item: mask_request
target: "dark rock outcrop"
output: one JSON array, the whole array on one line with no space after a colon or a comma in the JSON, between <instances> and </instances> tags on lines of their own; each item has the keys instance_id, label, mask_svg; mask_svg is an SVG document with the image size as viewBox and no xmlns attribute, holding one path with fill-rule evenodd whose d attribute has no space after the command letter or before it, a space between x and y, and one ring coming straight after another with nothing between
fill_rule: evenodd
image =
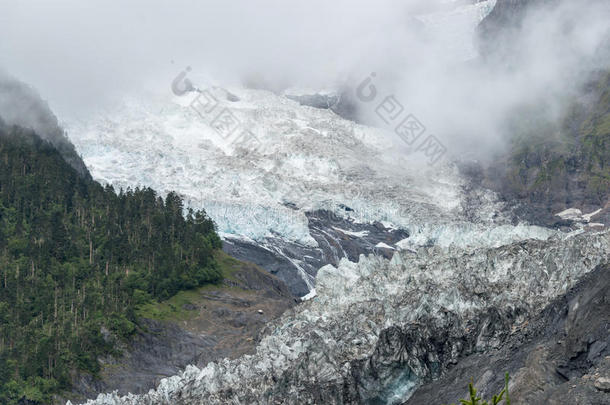
<instances>
[{"instance_id":1,"label":"dark rock outcrop","mask_svg":"<svg viewBox=\"0 0 610 405\"><path fill-rule=\"evenodd\" d=\"M568 225L553 215L568 208L577 208L588 214L601 208L593 222L610 224L610 71L606 69L592 74L576 96L566 102L560 119L548 119L543 107L528 105L517 108L506 124L506 133L509 147L488 163L462 165L463 172L477 184L497 191L513 210L515 222L523 220L546 226L561 227ZM521 50L519 46L523 21L531 10L540 7L553 7L561 4L561 0L498 0L494 8L478 27L478 40L482 61L495 69L518 69ZM585 0L582 7L596 0Z\"/></svg>"},{"instance_id":2,"label":"dark rock outcrop","mask_svg":"<svg viewBox=\"0 0 610 405\"><path fill-rule=\"evenodd\" d=\"M458 360L441 378L420 387L405 404L440 403L453 403L465 397L467 384L472 378L483 397L490 397L501 390L504 383L504 372L511 374L510 392L512 404L605 404L610 402L610 394L604 390L604 380L610 377L610 266L599 267L587 276L565 295L557 299L540 314L519 330L513 333L505 344L500 348L481 353L474 353Z\"/></svg>"},{"instance_id":3,"label":"dark rock outcrop","mask_svg":"<svg viewBox=\"0 0 610 405\"><path fill-rule=\"evenodd\" d=\"M358 223L325 210L306 212L310 234L317 241L318 247L307 246L277 238L268 238L265 242L257 243L240 239L226 239L222 248L232 256L239 259L248 260L264 268L284 281L295 296L302 296L308 293L309 289L304 277L309 278L312 282L319 268L327 264L338 265L342 258L346 258L353 262L357 262L361 254L367 255L374 253L390 259L395 251L394 244L409 237L409 233L401 229L387 228L381 223ZM350 207L343 207L348 212Z\"/></svg>"},{"instance_id":4,"label":"dark rock outcrop","mask_svg":"<svg viewBox=\"0 0 610 405\"><path fill-rule=\"evenodd\" d=\"M482 20L477 29L477 41L480 55L485 59L495 59L496 61L507 62L519 51L515 44L515 40L518 36L518 32L522 27L522 23L528 11L533 7L546 6L551 6L559 3L559 0L498 0L492 11Z\"/></svg>"},{"instance_id":5,"label":"dark rock outcrop","mask_svg":"<svg viewBox=\"0 0 610 405\"><path fill-rule=\"evenodd\" d=\"M286 97L287 98L297 102L301 105L307 106L320 109L330 109L336 105L339 100L339 95L331 93L329 94L315 93L313 94L287 94Z\"/></svg>"}]
</instances>

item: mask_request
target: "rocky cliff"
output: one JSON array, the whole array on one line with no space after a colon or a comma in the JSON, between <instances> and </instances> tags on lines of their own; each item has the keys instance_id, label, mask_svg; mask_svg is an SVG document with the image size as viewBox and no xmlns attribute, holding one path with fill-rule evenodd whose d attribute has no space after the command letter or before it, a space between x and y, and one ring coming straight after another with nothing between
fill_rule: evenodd
<instances>
[{"instance_id":1,"label":"rocky cliff","mask_svg":"<svg viewBox=\"0 0 610 405\"><path fill-rule=\"evenodd\" d=\"M498 192L510 204L516 207L516 218L550 226L566 225L553 215L572 206L586 212L598 211L593 222L609 224L610 218L610 73L608 69L608 46L596 50L595 62L582 61L583 67L579 85L560 100L553 100L561 111L551 117L547 114L545 100L539 100L534 103L517 107L506 123L506 134L508 147L489 164L464 166L465 171L475 182ZM478 40L482 63L518 74L520 58L529 50L520 48L523 44L520 32L524 20L538 7L545 6L552 10L564 3L558 0L498 0L494 9L481 23L478 29ZM589 4L600 3L595 0L587 0L577 7L586 8ZM569 44L559 45L557 49L569 54ZM599 8L610 12L610 6L606 3L607 8ZM597 67L590 69L585 66L592 65Z\"/></svg>"},{"instance_id":2,"label":"rocky cliff","mask_svg":"<svg viewBox=\"0 0 610 405\"><path fill-rule=\"evenodd\" d=\"M405 404L453 403L459 398L467 398L465 382L474 379L481 395L488 398L500 391L503 385L504 372L509 371L512 375L509 390L513 404L542 404L557 405L569 403L580 404L605 404L610 400L610 336L607 331L610 320L610 269L607 265L596 268L566 294L556 299L537 316L515 331L501 348L467 355L451 366L443 377L420 388Z\"/></svg>"},{"instance_id":3,"label":"rocky cliff","mask_svg":"<svg viewBox=\"0 0 610 405\"><path fill-rule=\"evenodd\" d=\"M523 21L527 13L531 8L558 4L561 0L498 0L492 10L483 20L480 24L477 30L477 40L480 54L483 58L499 60L509 64L509 59L515 55L518 51L515 44L516 33L521 29Z\"/></svg>"}]
</instances>

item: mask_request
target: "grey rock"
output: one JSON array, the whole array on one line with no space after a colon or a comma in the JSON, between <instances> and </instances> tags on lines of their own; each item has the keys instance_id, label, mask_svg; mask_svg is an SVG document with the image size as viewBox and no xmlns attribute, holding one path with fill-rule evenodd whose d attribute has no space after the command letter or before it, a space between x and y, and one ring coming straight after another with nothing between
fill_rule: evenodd
<instances>
[{"instance_id":1,"label":"grey rock","mask_svg":"<svg viewBox=\"0 0 610 405\"><path fill-rule=\"evenodd\" d=\"M514 41L521 26L525 16L529 9L537 6L558 4L560 0L497 0L496 4L492 10L483 20L477 28L478 48L480 53L483 58L499 60L503 62L510 63L510 59L520 50L515 46Z\"/></svg>"},{"instance_id":2,"label":"grey rock","mask_svg":"<svg viewBox=\"0 0 610 405\"><path fill-rule=\"evenodd\" d=\"M514 330L498 350L470 354L461 358L438 379L421 386L405 404L438 403L454 403L465 396L468 382L474 379L477 389L487 398L501 391L504 381L504 373L509 372L511 376L510 391L512 402L518 404L557 403L599 404L606 403L610 398L593 389L593 385L599 390L596 383L604 377L592 378L595 374L609 375L610 371L610 353L608 349L610 314L610 267L606 265L597 267L566 294L556 299L538 315L519 328Z\"/></svg>"},{"instance_id":3,"label":"grey rock","mask_svg":"<svg viewBox=\"0 0 610 405\"><path fill-rule=\"evenodd\" d=\"M310 234L317 241L318 247L306 246L279 238L268 238L261 243L255 243L238 239L226 239L223 248L230 255L239 259L250 261L264 268L285 282L295 296L302 296L308 293L309 289L302 275L302 271L306 272L312 283L319 268L328 264L337 265L344 257L355 263L361 254L369 254L374 253L390 259L393 255L395 250L377 247L378 243L383 243L391 247L396 243L409 237L409 233L404 230L387 228L379 222L371 223L358 223L325 210L306 212ZM347 211L351 208L343 207Z\"/></svg>"},{"instance_id":4,"label":"grey rock","mask_svg":"<svg viewBox=\"0 0 610 405\"><path fill-rule=\"evenodd\" d=\"M330 109L336 105L339 101L339 95L331 93L329 94L311 94L295 95L287 94L286 97L287 98L297 102L301 105L322 109Z\"/></svg>"},{"instance_id":5,"label":"grey rock","mask_svg":"<svg viewBox=\"0 0 610 405\"><path fill-rule=\"evenodd\" d=\"M604 392L610 393L610 378L602 377L596 379L594 384L597 389Z\"/></svg>"}]
</instances>

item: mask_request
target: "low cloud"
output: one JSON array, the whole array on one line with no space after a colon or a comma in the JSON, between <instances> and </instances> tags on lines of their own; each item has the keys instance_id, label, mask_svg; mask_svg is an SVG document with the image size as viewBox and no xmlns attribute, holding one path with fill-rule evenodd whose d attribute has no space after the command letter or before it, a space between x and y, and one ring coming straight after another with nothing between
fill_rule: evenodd
<instances>
[{"instance_id":1,"label":"low cloud","mask_svg":"<svg viewBox=\"0 0 610 405\"><path fill-rule=\"evenodd\" d=\"M14 2L0 0L0 66L38 89L61 118L84 111L93 111L116 102L124 95L144 89L169 93L169 82L187 66L192 66L193 77L211 78L219 84L260 83L277 90L290 86L322 87L355 86L372 72L376 72L376 84L384 94L392 94L453 152L494 149L501 143L506 117L520 105L545 105L544 112L553 115L561 111L563 100L574 94L592 71L608 66L609 7L606 1L560 2L532 10L511 40L519 53L511 70L498 61L484 64L467 60L476 57L474 30L479 16L495 2L408 0L384 0L373 2L340 0L334 1L313 0L305 2L272 0L248 1L133 0L129 2L60 0L52 2L29 0ZM365 105L362 113L374 116Z\"/></svg>"}]
</instances>

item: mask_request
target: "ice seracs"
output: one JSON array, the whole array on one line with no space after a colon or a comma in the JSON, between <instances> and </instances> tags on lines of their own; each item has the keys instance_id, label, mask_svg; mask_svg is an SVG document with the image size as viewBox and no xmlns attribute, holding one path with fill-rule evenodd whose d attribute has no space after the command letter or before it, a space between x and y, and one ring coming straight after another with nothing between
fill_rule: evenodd
<instances>
[{"instance_id":1,"label":"ice seracs","mask_svg":"<svg viewBox=\"0 0 610 405\"><path fill-rule=\"evenodd\" d=\"M223 88L207 79L195 84L196 89L177 97L168 91L164 94L134 94L113 107L83 121L64 116L64 124L71 139L95 178L118 188L148 186L163 194L172 190L181 194L189 206L206 209L225 239L231 238L268 251L277 251L278 261L287 258L290 274L282 279L289 284L294 272L302 275L302 283L310 287L317 268L303 266L302 254L320 247L312 232L309 213L324 210L358 223L391 223L388 232L398 228L415 236L405 244L416 247L432 244L476 247L507 243L522 237L546 238L553 233L533 227L505 228L498 232L489 231L490 226L509 225L509 220L492 217L498 210L498 203L492 198L481 198L487 202L474 210L476 221L464 214L462 180L453 164L447 162L429 167L393 133L357 124L342 118L330 110L301 105L285 96L316 95L333 98L333 92L290 89L283 94L238 87ZM456 20L451 29L469 36L489 1L465 6L455 3L449 12ZM442 34L444 14L439 10L422 17L429 29ZM371 252L376 242L370 246L363 242L361 253ZM348 238L365 235L346 229ZM452 31L453 43L465 42ZM460 60L467 59L470 51L461 50ZM294 293L305 294L302 285L294 287ZM337 249L339 255L345 256L344 249ZM244 142L243 134L252 135Z\"/></svg>"},{"instance_id":2,"label":"ice seracs","mask_svg":"<svg viewBox=\"0 0 610 405\"><path fill-rule=\"evenodd\" d=\"M177 102L178 96L128 100L114 111L85 122L67 122L68 133L95 177L118 188L149 186L162 193L174 190L182 194L189 205L206 209L224 235L239 235L258 241L271 235L307 245L315 245L309 232L306 212L323 208L362 222L385 221L418 234L430 233L427 239L447 239L442 233L455 233L455 225L459 228L463 243L476 244L479 237L486 238L484 229L490 222L485 210L497 211L493 201L480 209L481 229L460 220L461 201L463 180L452 165L429 167L416 164L410 156L395 153L404 145L393 134L347 121L330 111L304 107L273 93L261 90L231 89L240 99L234 103L218 98L219 108L226 108L262 142L255 153L236 148L229 154L223 149L222 138L196 111ZM532 228L532 236L540 231ZM351 208L348 213L341 206Z\"/></svg>"},{"instance_id":3,"label":"ice seracs","mask_svg":"<svg viewBox=\"0 0 610 405\"><path fill-rule=\"evenodd\" d=\"M269 326L254 355L209 364L204 368L188 367L181 375L162 380L158 388L144 395L119 397L115 394L103 394L87 404L234 404L241 403L282 404L367 402L400 403L426 378L433 377L463 354L498 347L513 328L518 328L557 296L564 293L588 272L610 261L610 232L576 234L570 238L551 238L546 241L527 240L493 248L480 248L468 253L456 248L419 248L416 254L403 252L388 260L373 256L361 257L358 264L343 259L338 267L324 266L318 273L316 287L317 296L303 303Z\"/></svg>"},{"instance_id":4,"label":"ice seracs","mask_svg":"<svg viewBox=\"0 0 610 405\"><path fill-rule=\"evenodd\" d=\"M212 117L203 117L184 98L144 97L131 100L113 112L87 123L69 122L68 129L94 176L120 187L150 186L161 191L178 190L190 205L206 209L218 225L225 241L252 244L293 264L308 287L301 304L267 327L254 354L209 364L201 369L189 365L182 374L162 380L157 388L143 395L103 394L87 403L100 405L205 404L402 403L423 380L434 377L463 354L499 346L510 331L517 328L597 266L610 260L610 233L577 231L568 235L549 229L522 224L514 225L501 214L502 205L489 191L477 190L476 207L464 197L464 181L450 161L434 166L421 165L393 133L352 123L323 108L312 108L268 91L239 88L228 89L234 98L221 97L221 88L211 91L221 111L228 111L261 142L254 151L230 142L213 129ZM373 234L362 225L377 227L380 233L407 232L396 242L373 241L370 248L392 252L391 259L376 255L360 255L358 260L348 260L344 242L365 241ZM304 266L322 248L318 240L327 241L336 264L321 266L315 278ZM479 2L453 11L469 20L488 2ZM444 29L443 19L433 13L420 19L433 28ZM328 233L328 239L316 239L314 232ZM313 213L331 214L325 221ZM460 29L472 23L451 25Z\"/></svg>"},{"instance_id":5,"label":"ice seracs","mask_svg":"<svg viewBox=\"0 0 610 405\"><path fill-rule=\"evenodd\" d=\"M268 91L233 88L238 101L230 101L215 92L216 110L232 114L240 124L236 131L246 128L256 136L260 143L254 151L226 141L211 122L179 97L147 97L127 99L123 106L87 121L67 123L68 132L94 177L117 188L145 186L153 188L162 194L174 190L183 196L188 206L204 209L216 223L223 238L241 241L254 248L271 252L286 265L277 273L297 295L306 295L313 287L313 277L320 266L348 256L342 245L346 241L329 234L334 217L312 229L311 212L322 211L356 224L391 223L383 232L391 233L400 228L411 236L399 248L435 245L475 248L481 246L497 246L526 238L546 239L555 232L527 225L511 226L508 218L497 215L502 206L489 191L479 190L478 206L470 207L464 197L464 182L455 166L450 162L429 166L414 159L401 140L393 133L357 124L339 117L331 111L306 107ZM309 264L303 262L303 256L320 247L313 231L328 235L328 244L337 245L337 256L323 263ZM341 223L337 226L347 238L363 238L359 253L371 253L379 240L369 246L365 230L353 231ZM257 264L264 266L268 263L262 259ZM302 281L295 280L294 274L298 274Z\"/></svg>"}]
</instances>

